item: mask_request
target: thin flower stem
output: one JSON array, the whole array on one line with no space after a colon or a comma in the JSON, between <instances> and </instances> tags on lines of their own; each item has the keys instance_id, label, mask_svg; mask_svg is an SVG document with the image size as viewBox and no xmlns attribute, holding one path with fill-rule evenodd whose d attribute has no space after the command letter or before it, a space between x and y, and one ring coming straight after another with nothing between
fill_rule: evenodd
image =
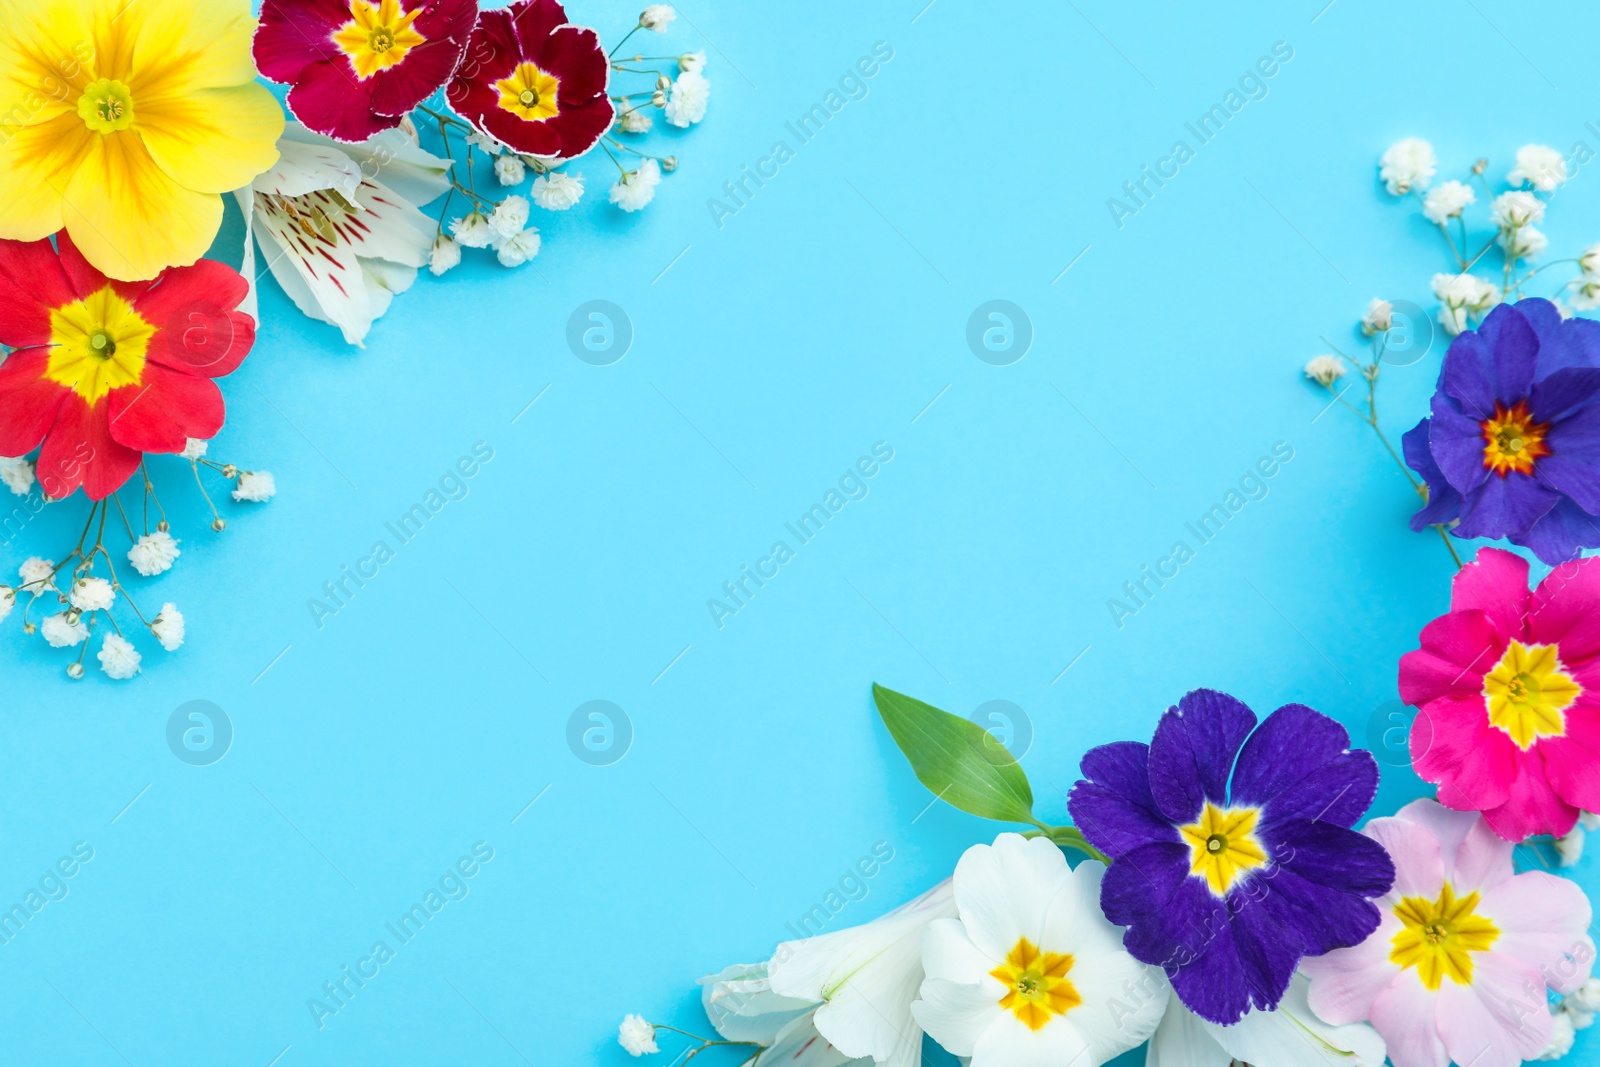
<instances>
[{"instance_id":1,"label":"thin flower stem","mask_svg":"<svg viewBox=\"0 0 1600 1067\"><path fill-rule=\"evenodd\" d=\"M657 69L638 69L625 67L614 63L610 69L620 72L644 74L654 74L660 77L671 79L664 71Z\"/></svg>"},{"instance_id":2,"label":"thin flower stem","mask_svg":"<svg viewBox=\"0 0 1600 1067\"><path fill-rule=\"evenodd\" d=\"M624 179L627 177L628 172L616 158L616 157L606 145L602 142L601 146L611 160L618 168Z\"/></svg>"},{"instance_id":3,"label":"thin flower stem","mask_svg":"<svg viewBox=\"0 0 1600 1067\"><path fill-rule=\"evenodd\" d=\"M162 524L168 521L158 496L154 493L154 486L149 476L146 462L141 460L140 468L143 476L146 497L155 501ZM148 521L146 517L146 528L148 528Z\"/></svg>"},{"instance_id":4,"label":"thin flower stem","mask_svg":"<svg viewBox=\"0 0 1600 1067\"><path fill-rule=\"evenodd\" d=\"M1071 826L1053 826L1033 818L1032 823L1039 828L1039 836L1044 836L1060 847L1075 849L1096 860L1109 865L1111 859L1088 842L1080 830Z\"/></svg>"},{"instance_id":5,"label":"thin flower stem","mask_svg":"<svg viewBox=\"0 0 1600 1067\"><path fill-rule=\"evenodd\" d=\"M611 137L608 137L604 139L620 151L627 152L645 158L654 159L660 162L664 162L666 157L655 156L638 150Z\"/></svg>"},{"instance_id":6,"label":"thin flower stem","mask_svg":"<svg viewBox=\"0 0 1600 1067\"><path fill-rule=\"evenodd\" d=\"M608 55L608 60L614 57L617 53L629 39L643 27L642 22L633 27L617 44Z\"/></svg>"},{"instance_id":7,"label":"thin flower stem","mask_svg":"<svg viewBox=\"0 0 1600 1067\"><path fill-rule=\"evenodd\" d=\"M199 461L192 461L192 467L197 485L203 497L213 513L214 523L220 520L220 515L214 503L205 488L198 471Z\"/></svg>"},{"instance_id":8,"label":"thin flower stem","mask_svg":"<svg viewBox=\"0 0 1600 1067\"><path fill-rule=\"evenodd\" d=\"M125 526L131 542L139 540L134 533L128 518L117 494L113 491L112 499L116 504Z\"/></svg>"}]
</instances>

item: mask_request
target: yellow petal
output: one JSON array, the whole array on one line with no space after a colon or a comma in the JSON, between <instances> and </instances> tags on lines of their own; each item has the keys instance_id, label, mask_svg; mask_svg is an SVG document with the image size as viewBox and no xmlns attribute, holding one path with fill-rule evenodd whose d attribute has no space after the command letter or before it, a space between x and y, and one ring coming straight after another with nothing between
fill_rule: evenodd
<instances>
[{"instance_id":1,"label":"yellow petal","mask_svg":"<svg viewBox=\"0 0 1600 1067\"><path fill-rule=\"evenodd\" d=\"M83 86L90 80L94 57L93 17L80 0L0 0L0 131L47 120L71 108Z\"/></svg>"},{"instance_id":2,"label":"yellow petal","mask_svg":"<svg viewBox=\"0 0 1600 1067\"><path fill-rule=\"evenodd\" d=\"M270 92L256 83L229 88L202 90L183 97L170 96L153 101L135 101L135 128L152 158L176 182L197 192L223 193L247 186L260 174L271 168L279 159L276 144L286 125L282 109Z\"/></svg>"},{"instance_id":3,"label":"yellow petal","mask_svg":"<svg viewBox=\"0 0 1600 1067\"><path fill-rule=\"evenodd\" d=\"M63 200L82 159L100 135L89 130L75 112L64 113L46 122L20 129L0 129L0 238L36 241L63 228Z\"/></svg>"},{"instance_id":4,"label":"yellow petal","mask_svg":"<svg viewBox=\"0 0 1600 1067\"><path fill-rule=\"evenodd\" d=\"M192 264L208 250L221 224L223 209L221 197L182 187L158 167L136 134L127 131L91 137L64 198L65 227L90 263L115 280L150 280L167 267Z\"/></svg>"},{"instance_id":5,"label":"yellow petal","mask_svg":"<svg viewBox=\"0 0 1600 1067\"><path fill-rule=\"evenodd\" d=\"M106 3L132 4L119 24L131 46L124 80L131 86L136 102L171 94L187 94L201 89L234 87L254 82L255 71L251 48L256 25L248 0L102 0ZM102 76L117 76L102 71Z\"/></svg>"}]
</instances>

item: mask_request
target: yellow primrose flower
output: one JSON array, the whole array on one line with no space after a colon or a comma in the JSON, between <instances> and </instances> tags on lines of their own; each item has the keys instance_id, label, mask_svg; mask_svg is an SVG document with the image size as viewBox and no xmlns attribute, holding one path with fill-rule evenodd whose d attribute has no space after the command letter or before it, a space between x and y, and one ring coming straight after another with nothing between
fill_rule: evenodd
<instances>
[{"instance_id":1,"label":"yellow primrose flower","mask_svg":"<svg viewBox=\"0 0 1600 1067\"><path fill-rule=\"evenodd\" d=\"M224 193L246 186L279 159L275 143L285 128L282 110L270 92L256 82L250 47L256 24L248 0L0 0L0 238L35 241L65 228L88 261L117 280L149 280L168 267L193 263L206 252L221 225Z\"/></svg>"}]
</instances>

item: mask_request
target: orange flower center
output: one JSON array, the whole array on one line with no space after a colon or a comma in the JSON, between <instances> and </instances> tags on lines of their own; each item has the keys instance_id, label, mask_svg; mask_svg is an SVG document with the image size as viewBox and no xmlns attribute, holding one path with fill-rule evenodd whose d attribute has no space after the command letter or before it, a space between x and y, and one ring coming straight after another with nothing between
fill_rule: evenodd
<instances>
[{"instance_id":1,"label":"orange flower center","mask_svg":"<svg viewBox=\"0 0 1600 1067\"><path fill-rule=\"evenodd\" d=\"M351 0L350 7L351 20L343 25L333 36L333 40L349 58L359 78L364 80L403 61L410 50L424 43L426 39L411 26L421 11L403 12L398 0L380 0L376 6L366 0Z\"/></svg>"},{"instance_id":2,"label":"orange flower center","mask_svg":"<svg viewBox=\"0 0 1600 1067\"><path fill-rule=\"evenodd\" d=\"M1544 441L1549 431L1548 424L1534 421L1525 399L1508 408L1497 400L1494 416L1481 422L1482 435L1485 441L1483 465L1503 477L1512 472L1527 474L1532 472L1537 459L1551 453Z\"/></svg>"},{"instance_id":3,"label":"orange flower center","mask_svg":"<svg viewBox=\"0 0 1600 1067\"><path fill-rule=\"evenodd\" d=\"M91 407L116 388L140 384L148 346L157 329L137 313L109 284L86 298L50 311L51 349L44 377L76 392Z\"/></svg>"},{"instance_id":4,"label":"orange flower center","mask_svg":"<svg viewBox=\"0 0 1600 1067\"><path fill-rule=\"evenodd\" d=\"M558 100L559 79L530 62L523 62L508 76L496 82L494 87L500 92L499 107L526 121L542 121L555 117L559 112Z\"/></svg>"}]
</instances>

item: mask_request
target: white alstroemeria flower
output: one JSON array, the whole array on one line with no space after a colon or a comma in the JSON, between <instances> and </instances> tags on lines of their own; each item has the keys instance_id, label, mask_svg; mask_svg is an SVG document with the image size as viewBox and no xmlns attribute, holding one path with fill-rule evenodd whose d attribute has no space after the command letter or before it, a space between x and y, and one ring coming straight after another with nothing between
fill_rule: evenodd
<instances>
[{"instance_id":1,"label":"white alstroemeria flower","mask_svg":"<svg viewBox=\"0 0 1600 1067\"><path fill-rule=\"evenodd\" d=\"M910 1011L924 977L920 942L930 923L956 915L952 883L947 881L897 909L865 925L780 944L768 966L770 988L775 994L805 1002L822 1002L813 1015L816 1031L847 1058L869 1058L892 1067L916 1067L920 1060L922 1030Z\"/></svg>"},{"instance_id":2,"label":"white alstroemeria flower","mask_svg":"<svg viewBox=\"0 0 1600 1067\"><path fill-rule=\"evenodd\" d=\"M387 310L394 294L407 290L428 260L437 225L417 209L447 191L449 161L424 152L403 130L388 130L358 144L343 144L290 122L278 144L281 159L248 188L235 192L246 219L245 260L241 271L249 280L255 277L253 234L259 240L274 276L302 313L339 327L347 343L361 346L374 320ZM254 287L243 309L256 318Z\"/></svg>"},{"instance_id":3,"label":"white alstroemeria flower","mask_svg":"<svg viewBox=\"0 0 1600 1067\"><path fill-rule=\"evenodd\" d=\"M1172 997L1147 1051L1145 1067L1229 1067L1235 1060L1259 1067L1384 1067L1386 1052L1384 1039L1369 1025L1363 1023L1340 1026L1326 1024L1312 1012L1308 1002L1309 981L1297 972L1276 1011L1249 1011L1235 1024L1224 1026L1209 1022L1190 1012L1176 996Z\"/></svg>"},{"instance_id":4,"label":"white alstroemeria flower","mask_svg":"<svg viewBox=\"0 0 1600 1067\"><path fill-rule=\"evenodd\" d=\"M991 845L973 845L962 856L953 879L960 918L935 921L922 940L922 961L928 975L912 1013L933 1038L956 1056L971 1057L971 1067L1096 1067L1143 1043L1156 1029L1172 992L1164 974L1135 960L1122 945L1122 927L1110 924L1100 910L1100 882L1107 868L1091 860L1070 869L1060 849L1046 838L1005 833Z\"/></svg>"},{"instance_id":5,"label":"white alstroemeria flower","mask_svg":"<svg viewBox=\"0 0 1600 1067\"><path fill-rule=\"evenodd\" d=\"M715 1029L727 1041L753 1041L763 1046L762 1060L794 1067L841 1067L845 1064L868 1065L869 1058L852 1059L836 1049L817 1032L813 1016L822 1003L783 996L772 991L766 964L738 964L700 980L704 1008Z\"/></svg>"}]
</instances>

